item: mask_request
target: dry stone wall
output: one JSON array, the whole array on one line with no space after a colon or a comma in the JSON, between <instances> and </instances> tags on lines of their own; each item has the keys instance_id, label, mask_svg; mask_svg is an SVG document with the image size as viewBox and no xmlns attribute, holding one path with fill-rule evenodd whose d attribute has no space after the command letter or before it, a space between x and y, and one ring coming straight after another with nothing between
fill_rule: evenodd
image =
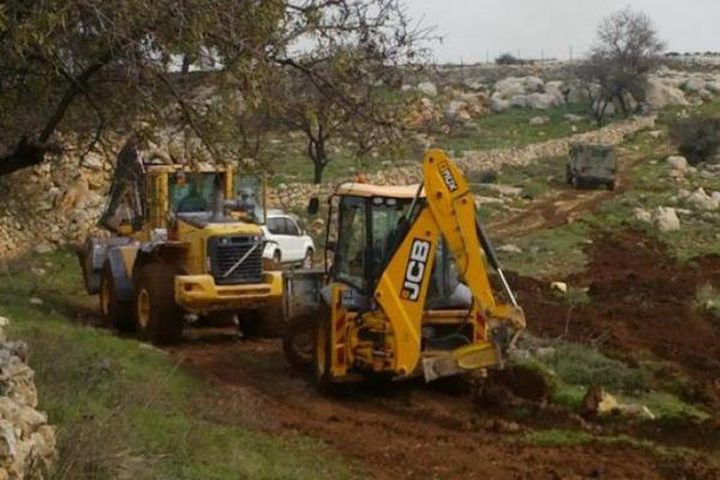
<instances>
[{"instance_id":1,"label":"dry stone wall","mask_svg":"<svg viewBox=\"0 0 720 480\"><path fill-rule=\"evenodd\" d=\"M0 480L21 480L25 479L42 480L49 478L57 458L54 427L48 424L47 414L37 410L37 393L34 381L34 371L26 364L27 346L24 342L7 341L5 330L10 322L6 317L0 317Z\"/></svg>"},{"instance_id":2,"label":"dry stone wall","mask_svg":"<svg viewBox=\"0 0 720 480\"><path fill-rule=\"evenodd\" d=\"M466 151L456 160L467 176L489 170L498 170L505 166L523 166L542 158L564 155L568 152L570 145L575 142L604 143L615 145L621 143L626 136L641 130L655 126L655 116L633 118L627 121L615 123L594 131L574 135L566 138L551 140L522 147L476 151ZM312 185L300 183L291 183L281 185L271 193L270 204L287 210L299 210L304 208L311 196L325 197L331 193L335 184ZM413 165L396 168L388 168L380 172L366 176L366 182L384 185L405 185L418 183L420 179L420 158Z\"/></svg>"},{"instance_id":3,"label":"dry stone wall","mask_svg":"<svg viewBox=\"0 0 720 480\"><path fill-rule=\"evenodd\" d=\"M0 259L7 259L33 251L44 252L83 241L89 233L97 233L96 224L106 202L114 160L97 153L92 153L81 160L70 154L49 161L44 164L0 178ZM540 158L566 154L572 142L597 142L617 144L628 134L654 125L654 117L643 117L613 124L595 131L516 148L464 152L457 161L468 175L488 170L497 170L507 165L522 166ZM335 184L316 185L301 183L288 183L269 190L269 203L271 207L293 211L304 209L311 196L328 196ZM383 185L404 185L416 183L420 180L420 159L414 159L398 167L388 166L384 170L367 176L366 181Z\"/></svg>"}]
</instances>

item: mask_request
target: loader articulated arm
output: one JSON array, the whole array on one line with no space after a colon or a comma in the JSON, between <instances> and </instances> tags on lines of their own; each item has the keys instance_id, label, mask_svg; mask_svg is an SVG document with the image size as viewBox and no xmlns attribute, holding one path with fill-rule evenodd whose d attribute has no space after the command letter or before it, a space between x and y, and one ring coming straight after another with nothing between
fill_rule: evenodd
<instances>
[{"instance_id":1,"label":"loader articulated arm","mask_svg":"<svg viewBox=\"0 0 720 480\"><path fill-rule=\"evenodd\" d=\"M474 199L465 177L451 159L441 150L429 150L423 160L423 178L425 197L417 199L406 234L390 260L376 287L375 298L389 321L394 341L393 361L396 372L407 375L416 370L421 356L422 321L432 272L439 243L443 238L455 261L462 282L466 284L473 296L468 318L484 326L497 321L505 321L516 330L523 330L525 322L522 310L514 304L514 298L510 292L513 305L499 305L495 300L486 267L486 257L494 269L500 270L492 249L476 217ZM486 330L481 340L490 343ZM502 275L503 284L509 289Z\"/></svg>"}]
</instances>

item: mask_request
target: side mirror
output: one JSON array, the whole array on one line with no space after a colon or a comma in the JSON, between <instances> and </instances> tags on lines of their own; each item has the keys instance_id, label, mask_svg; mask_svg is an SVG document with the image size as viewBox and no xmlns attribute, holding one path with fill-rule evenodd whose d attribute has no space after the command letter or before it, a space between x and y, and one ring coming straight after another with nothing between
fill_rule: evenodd
<instances>
[{"instance_id":1,"label":"side mirror","mask_svg":"<svg viewBox=\"0 0 720 480\"><path fill-rule=\"evenodd\" d=\"M309 215L315 215L318 213L320 204L319 199L318 197L311 197L308 206L307 211Z\"/></svg>"}]
</instances>

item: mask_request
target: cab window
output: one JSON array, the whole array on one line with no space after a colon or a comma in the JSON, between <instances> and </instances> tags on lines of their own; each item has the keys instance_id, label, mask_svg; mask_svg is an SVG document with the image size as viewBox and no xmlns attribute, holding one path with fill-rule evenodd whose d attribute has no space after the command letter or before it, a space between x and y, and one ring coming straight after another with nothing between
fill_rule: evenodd
<instances>
[{"instance_id":1,"label":"cab window","mask_svg":"<svg viewBox=\"0 0 720 480\"><path fill-rule=\"evenodd\" d=\"M191 173L177 172L170 176L169 181L170 205L172 211L178 213L189 213L206 212L212 210L214 195L216 189L222 187L222 174L215 172L195 172Z\"/></svg>"},{"instance_id":2,"label":"cab window","mask_svg":"<svg viewBox=\"0 0 720 480\"><path fill-rule=\"evenodd\" d=\"M365 280L366 244L367 231L366 226L366 204L364 198L356 197L345 197L341 200L339 209L340 221L339 236L336 249L334 266L336 277L361 290L365 290L366 284Z\"/></svg>"}]
</instances>

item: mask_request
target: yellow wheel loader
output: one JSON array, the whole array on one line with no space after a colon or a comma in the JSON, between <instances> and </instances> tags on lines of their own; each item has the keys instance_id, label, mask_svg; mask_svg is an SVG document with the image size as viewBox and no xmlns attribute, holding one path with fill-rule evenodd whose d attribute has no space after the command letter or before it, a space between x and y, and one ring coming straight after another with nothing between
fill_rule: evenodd
<instances>
[{"instance_id":1,"label":"yellow wheel loader","mask_svg":"<svg viewBox=\"0 0 720 480\"><path fill-rule=\"evenodd\" d=\"M525 328L525 317L507 282L490 243L477 219L473 196L462 173L442 150L430 150L423 160L423 183L417 186L389 187L352 183L340 185L329 200L325 271L297 271L288 273L285 280L286 306L289 322L284 341L285 353L291 363L298 365L312 363L319 389L327 390L338 384L376 375L397 379L423 375L427 382L445 377L502 366L505 353L515 337ZM495 298L488 273L490 266L494 269L508 299L508 304L499 303ZM318 199L312 199L309 213L316 213L319 207Z\"/></svg>"},{"instance_id":2,"label":"yellow wheel loader","mask_svg":"<svg viewBox=\"0 0 720 480\"><path fill-rule=\"evenodd\" d=\"M265 200L264 178L254 175L235 175L231 167L213 167L189 170L182 166L144 162L141 153L128 144L120 153L108 203L99 224L112 233L110 237L89 237L79 254L88 293L99 294L101 315L107 325L124 331L136 331L156 344L175 343L181 339L184 324L188 321L211 317L235 317L245 335L279 335L277 319L264 313L282 306L282 273L264 270L262 256L265 243L261 226L264 221Z\"/></svg>"}]
</instances>

